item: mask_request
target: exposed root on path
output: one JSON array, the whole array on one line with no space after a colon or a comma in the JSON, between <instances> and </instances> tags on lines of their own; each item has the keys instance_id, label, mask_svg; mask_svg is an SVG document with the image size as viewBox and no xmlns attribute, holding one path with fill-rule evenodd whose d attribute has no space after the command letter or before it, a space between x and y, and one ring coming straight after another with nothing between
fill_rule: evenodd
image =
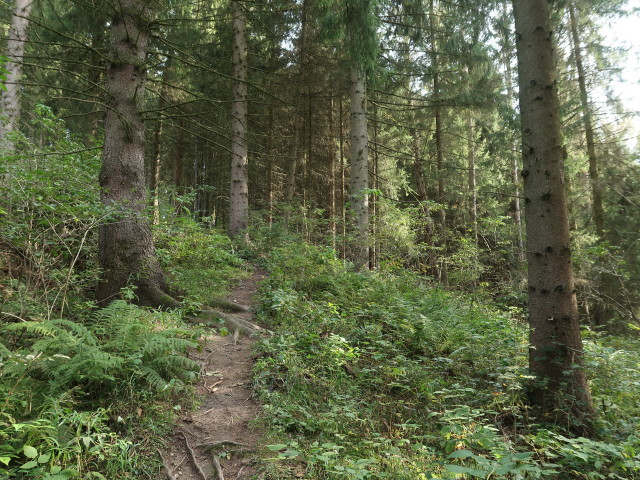
<instances>
[{"instance_id":1,"label":"exposed root on path","mask_svg":"<svg viewBox=\"0 0 640 480\"><path fill-rule=\"evenodd\" d=\"M184 432L180 432L183 438L193 464L203 480L207 480L207 475L203 471L199 463L196 455L190 445L187 437Z\"/></svg>"}]
</instances>

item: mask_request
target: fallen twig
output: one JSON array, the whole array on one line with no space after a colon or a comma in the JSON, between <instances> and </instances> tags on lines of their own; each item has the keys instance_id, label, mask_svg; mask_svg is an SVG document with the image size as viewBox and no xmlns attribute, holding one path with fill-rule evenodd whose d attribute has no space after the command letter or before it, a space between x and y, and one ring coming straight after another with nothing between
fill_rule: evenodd
<instances>
[{"instance_id":1,"label":"fallen twig","mask_svg":"<svg viewBox=\"0 0 640 480\"><path fill-rule=\"evenodd\" d=\"M193 416L195 418L199 417L204 416L217 409L219 407L215 406L203 412ZM212 393L214 393L213 391Z\"/></svg>"},{"instance_id":2,"label":"fallen twig","mask_svg":"<svg viewBox=\"0 0 640 480\"><path fill-rule=\"evenodd\" d=\"M219 381L215 383L210 386L207 386L205 382L204 384L204 388L205 387L209 393L214 393L216 389L215 388L223 382L223 380L219 380Z\"/></svg>"},{"instance_id":3,"label":"fallen twig","mask_svg":"<svg viewBox=\"0 0 640 480\"><path fill-rule=\"evenodd\" d=\"M203 480L207 480L207 477L200 466L198 462L195 454L188 441L187 437L184 432L180 432L180 433L183 437L187 448L191 457L191 459L198 472L201 476Z\"/></svg>"}]
</instances>

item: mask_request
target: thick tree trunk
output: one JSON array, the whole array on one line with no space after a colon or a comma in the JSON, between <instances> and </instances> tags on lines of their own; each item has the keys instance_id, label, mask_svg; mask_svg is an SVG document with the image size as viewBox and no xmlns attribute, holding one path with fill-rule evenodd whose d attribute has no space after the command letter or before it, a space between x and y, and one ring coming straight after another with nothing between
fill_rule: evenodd
<instances>
[{"instance_id":1,"label":"thick tree trunk","mask_svg":"<svg viewBox=\"0 0 640 480\"><path fill-rule=\"evenodd\" d=\"M23 59L26 43L29 18L34 0L16 0L16 7L11 20L6 53L8 60L4 67L7 71L5 80L6 90L0 93L0 114L5 117L0 123L0 147L9 153L13 153L15 146L13 141L6 135L18 130L18 123L20 112L21 99L20 94L20 84L23 68Z\"/></svg>"},{"instance_id":2,"label":"thick tree trunk","mask_svg":"<svg viewBox=\"0 0 640 480\"><path fill-rule=\"evenodd\" d=\"M351 178L351 208L353 216L355 241L353 247L353 261L358 269L369 269L369 196L367 190L369 186L368 145L365 78L364 73L360 67L353 65L351 69L350 110L350 133L351 141L350 156Z\"/></svg>"},{"instance_id":3,"label":"thick tree trunk","mask_svg":"<svg viewBox=\"0 0 640 480\"><path fill-rule=\"evenodd\" d=\"M526 204L530 331L530 370L538 380L531 385L530 399L550 419L583 433L588 430L590 419L594 412L583 366L583 354L571 258L570 241L563 167L564 163L549 11L546 0L513 0L516 31L519 77L522 138L524 165L523 173Z\"/></svg>"},{"instance_id":4,"label":"thick tree trunk","mask_svg":"<svg viewBox=\"0 0 640 480\"><path fill-rule=\"evenodd\" d=\"M106 207L115 210L114 216L109 223L101 226L99 237L99 258L102 274L97 289L97 300L103 305L119 297L122 289L129 286L136 287L137 303L149 306L172 306L177 303L169 295L163 274L157 258L149 225L144 213L146 206L144 168L145 132L140 112L144 103L145 63L149 35L148 26L150 13L143 0L120 0L120 10L111 23L110 61L107 68L106 85L109 101L105 119L105 129L102 168L100 174L101 200Z\"/></svg>"},{"instance_id":5,"label":"thick tree trunk","mask_svg":"<svg viewBox=\"0 0 640 480\"><path fill-rule=\"evenodd\" d=\"M246 235L248 224L248 158L247 123L248 119L247 96L247 54L246 15L243 5L238 0L232 1L233 31L232 74L233 78L232 95L232 117L231 121L232 139L231 185L230 192L230 207L229 232L231 236Z\"/></svg>"}]
</instances>

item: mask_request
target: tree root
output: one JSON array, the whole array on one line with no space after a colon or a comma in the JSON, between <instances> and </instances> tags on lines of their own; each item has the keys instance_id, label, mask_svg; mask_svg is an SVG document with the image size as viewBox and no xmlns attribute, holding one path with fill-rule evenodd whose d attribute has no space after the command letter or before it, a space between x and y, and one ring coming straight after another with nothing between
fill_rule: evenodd
<instances>
[{"instance_id":1,"label":"tree root","mask_svg":"<svg viewBox=\"0 0 640 480\"><path fill-rule=\"evenodd\" d=\"M195 453L191 447L188 441L187 437L184 432L180 432L184 439L185 444L188 450L193 464L203 480L207 480L207 477L200 466L200 465L197 460Z\"/></svg>"},{"instance_id":2,"label":"tree root","mask_svg":"<svg viewBox=\"0 0 640 480\"><path fill-rule=\"evenodd\" d=\"M231 312L248 313L252 311L250 307L232 302L227 300L214 298L209 300L206 304L211 307Z\"/></svg>"},{"instance_id":3,"label":"tree root","mask_svg":"<svg viewBox=\"0 0 640 480\"><path fill-rule=\"evenodd\" d=\"M215 327L220 326L220 321L231 332L240 331L248 335L253 335L257 334L263 330L260 326L231 314L224 313L217 310L202 310L197 317L187 317L186 320L192 323L203 323Z\"/></svg>"},{"instance_id":4,"label":"tree root","mask_svg":"<svg viewBox=\"0 0 640 480\"><path fill-rule=\"evenodd\" d=\"M218 446L227 445L246 447L247 445L243 443L230 440L221 440L219 441L210 442L206 443L197 445L196 448L199 448L212 449Z\"/></svg>"},{"instance_id":5,"label":"tree root","mask_svg":"<svg viewBox=\"0 0 640 480\"><path fill-rule=\"evenodd\" d=\"M214 454L212 457L213 462L218 478L218 480L225 480L222 468L218 459Z\"/></svg>"},{"instance_id":6,"label":"tree root","mask_svg":"<svg viewBox=\"0 0 640 480\"><path fill-rule=\"evenodd\" d=\"M160 457L162 459L163 465L167 473L168 479L169 480L177 480L177 479L173 474L170 468L170 465L162 454L160 450L157 450Z\"/></svg>"}]
</instances>

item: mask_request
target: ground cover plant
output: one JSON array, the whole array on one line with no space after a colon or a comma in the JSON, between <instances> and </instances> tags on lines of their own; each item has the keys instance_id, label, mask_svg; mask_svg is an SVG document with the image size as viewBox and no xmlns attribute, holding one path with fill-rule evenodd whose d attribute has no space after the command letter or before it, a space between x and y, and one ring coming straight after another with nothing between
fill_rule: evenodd
<instances>
[{"instance_id":1,"label":"ground cover plant","mask_svg":"<svg viewBox=\"0 0 640 480\"><path fill-rule=\"evenodd\" d=\"M245 274L244 262L234 254L229 238L186 219L168 218L172 223L159 225L156 234L161 259L171 282L181 294L182 307L166 312L135 306L136 290L128 287L120 299L99 310L94 303L94 287L99 274L97 266L97 232L101 223L112 221L109 209L100 205L97 184L100 155L76 141L47 107L37 107L33 123L41 141L37 145L18 137L21 148L35 152L29 158L21 155L3 157L0 216L0 479L33 478L55 480L70 478L155 478L159 470L157 454L177 412L190 408L197 400L190 385L199 376L200 366L186 356L187 349L196 348L202 330L183 324L183 315L199 308L206 296L223 296L230 281Z\"/></svg>"},{"instance_id":2,"label":"ground cover plant","mask_svg":"<svg viewBox=\"0 0 640 480\"><path fill-rule=\"evenodd\" d=\"M530 378L526 372L527 326L521 321L484 303L434 288L414 273L358 273L345 266L331 249L307 245L297 238L281 243L263 242L272 247L263 261L271 276L263 285L261 318L275 334L260 344L254 379L272 436L269 478L351 479L358 478L428 479L433 478L500 478L519 479L550 478L640 478L637 402L639 392L636 380L639 354L635 341L592 334L586 343L589 374L600 416L598 430L591 439L568 434L569 425L553 428L526 407L525 390Z\"/></svg>"}]
</instances>

